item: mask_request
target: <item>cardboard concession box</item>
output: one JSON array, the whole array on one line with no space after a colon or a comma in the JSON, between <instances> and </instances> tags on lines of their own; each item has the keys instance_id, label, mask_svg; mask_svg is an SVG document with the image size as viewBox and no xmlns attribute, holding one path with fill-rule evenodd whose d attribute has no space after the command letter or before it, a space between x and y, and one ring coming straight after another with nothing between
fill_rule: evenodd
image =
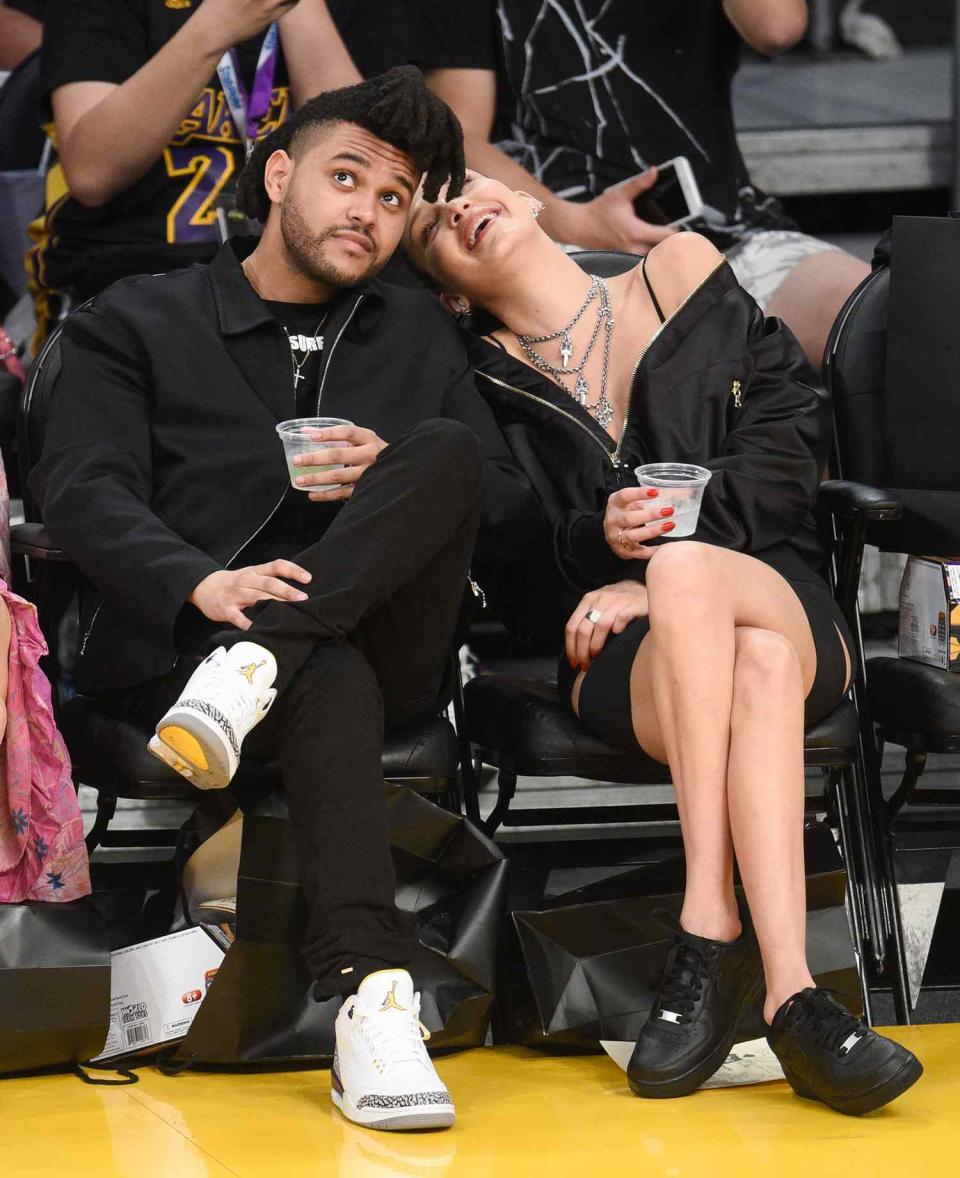
<instances>
[{"instance_id":1,"label":"cardboard concession box","mask_svg":"<svg viewBox=\"0 0 960 1178\"><path fill-rule=\"evenodd\" d=\"M960 559L949 560L942 558L909 556L904 572L899 597L899 656L960 673Z\"/></svg>"},{"instance_id":2,"label":"cardboard concession box","mask_svg":"<svg viewBox=\"0 0 960 1178\"><path fill-rule=\"evenodd\" d=\"M206 926L199 926L115 951L111 954L111 989L110 1026L104 1050L97 1059L101 1061L143 1052L183 1038L189 1029L197 1010L225 955L216 930L208 930Z\"/></svg>"}]
</instances>

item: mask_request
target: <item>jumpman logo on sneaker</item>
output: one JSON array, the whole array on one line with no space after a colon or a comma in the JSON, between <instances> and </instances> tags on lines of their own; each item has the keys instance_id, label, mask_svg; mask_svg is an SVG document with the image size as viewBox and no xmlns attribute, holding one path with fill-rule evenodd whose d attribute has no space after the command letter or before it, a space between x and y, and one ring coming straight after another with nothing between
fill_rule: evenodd
<instances>
[{"instance_id":1,"label":"jumpman logo on sneaker","mask_svg":"<svg viewBox=\"0 0 960 1178\"><path fill-rule=\"evenodd\" d=\"M249 684L253 685L253 677L257 670L266 664L266 660L261 660L260 662L248 664L237 669L239 673L245 677Z\"/></svg>"},{"instance_id":2,"label":"jumpman logo on sneaker","mask_svg":"<svg viewBox=\"0 0 960 1178\"><path fill-rule=\"evenodd\" d=\"M391 984L391 988L386 996L379 1012L384 1012L388 1010L393 1009L403 1012L407 1009L398 1003L396 996L397 980Z\"/></svg>"}]
</instances>

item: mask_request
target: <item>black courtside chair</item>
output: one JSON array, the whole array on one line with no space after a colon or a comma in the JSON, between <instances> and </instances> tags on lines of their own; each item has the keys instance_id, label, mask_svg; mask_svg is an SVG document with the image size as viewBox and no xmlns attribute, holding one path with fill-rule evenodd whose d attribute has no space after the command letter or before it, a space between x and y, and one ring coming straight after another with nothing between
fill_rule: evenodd
<instances>
[{"instance_id":1,"label":"black courtside chair","mask_svg":"<svg viewBox=\"0 0 960 1178\"><path fill-rule=\"evenodd\" d=\"M26 522L11 529L18 590L37 604L40 625L51 649L43 667L54 684L58 722L72 759L74 781L97 790L97 816L87 839L88 850L103 846L173 845L175 832L167 830L109 830L119 799L150 801L198 801L200 792L145 750L150 732L111 712L100 700L68 692L69 655L58 641L63 620L84 587L83 579L46 533L28 491L26 477L41 453L45 424L61 367L58 327L45 343L31 370L20 408L18 440ZM388 732L383 757L384 778L431 796L453 810L460 811L459 744L447 717L440 715L408 729ZM245 800L243 808L255 813L261 804L272 816L285 809L278 761L245 758L235 780L237 796ZM67 689L59 699L61 681ZM459 667L454 687L459 690Z\"/></svg>"},{"instance_id":2,"label":"black courtside chair","mask_svg":"<svg viewBox=\"0 0 960 1178\"><path fill-rule=\"evenodd\" d=\"M639 752L627 754L594 737L557 698L554 659L530 659L513 663L509 672L481 674L465 685L464 784L468 817L480 823L477 781L484 765L498 770L498 799L483 827L490 836L501 826L559 826L632 822L651 823L678 822L677 810L674 802L623 805L511 810L519 777L575 777L596 782L652 786L670 783L668 769ZM823 771L823 796L808 798L807 810L828 812L838 832L849 881L850 913L867 1016L871 1010L867 976L891 977L899 1020L909 1020L908 988L899 922L884 893L873 832L877 784L866 777L877 769L865 759L854 690L835 712L806 731L805 764ZM829 577L850 622L855 622L859 558L850 546L864 518L876 519L896 510L880 492L848 482L831 481L823 485L818 503L831 557ZM583 269L606 277L621 273L638 263L634 254L582 253L574 255Z\"/></svg>"},{"instance_id":3,"label":"black courtside chair","mask_svg":"<svg viewBox=\"0 0 960 1178\"><path fill-rule=\"evenodd\" d=\"M836 322L826 350L826 376L834 401L837 424L837 463L844 476L884 487L901 508L895 519L869 521L864 527L864 539L885 551L927 556L960 557L960 459L955 490L900 488L884 437L884 401L895 393L887 390L886 373L888 310L891 282L889 266L874 271L850 296ZM960 675L909 660L883 656L870 658L866 663L867 707L860 710L869 742L879 760L885 741L905 748L905 766L901 784L885 805L880 797L876 803L883 817L883 844L931 831L960 834L960 793L919 787L928 754L960 754ZM938 428L950 430L960 452L960 402L951 420L937 416ZM922 420L925 389L920 381L910 391L911 407ZM886 851L887 870L893 874Z\"/></svg>"}]
</instances>

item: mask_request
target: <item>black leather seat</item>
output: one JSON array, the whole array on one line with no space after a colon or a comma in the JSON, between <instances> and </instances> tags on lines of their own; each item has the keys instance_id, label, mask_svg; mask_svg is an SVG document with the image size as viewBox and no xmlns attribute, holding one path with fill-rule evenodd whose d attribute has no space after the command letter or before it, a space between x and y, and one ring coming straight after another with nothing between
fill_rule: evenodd
<instances>
[{"instance_id":1,"label":"black leather seat","mask_svg":"<svg viewBox=\"0 0 960 1178\"><path fill-rule=\"evenodd\" d=\"M960 449L960 406L951 416L932 409L922 383L900 392L886 388L887 335L891 272L887 267L874 272L854 291L841 311L827 347L826 372L836 408L839 463L845 476L887 485L899 509L896 519L871 522L866 538L886 551L955 558L960 552L960 464L956 468L956 489L901 488L898 473L917 475L915 471L900 472L886 440L886 421L895 396L909 397L909 413L920 417L926 412L932 428L949 432ZM885 808L890 833L905 804L942 803L941 791L917 790L928 753L960 753L960 675L903 659L885 657L869 659L866 665L869 707L868 724L875 724L883 740L906 748L906 765L901 785Z\"/></svg>"},{"instance_id":2,"label":"black leather seat","mask_svg":"<svg viewBox=\"0 0 960 1178\"><path fill-rule=\"evenodd\" d=\"M868 690L872 719L887 732L907 730L950 738L960 733L960 675L917 662L891 657L877 657L868 660Z\"/></svg>"}]
</instances>

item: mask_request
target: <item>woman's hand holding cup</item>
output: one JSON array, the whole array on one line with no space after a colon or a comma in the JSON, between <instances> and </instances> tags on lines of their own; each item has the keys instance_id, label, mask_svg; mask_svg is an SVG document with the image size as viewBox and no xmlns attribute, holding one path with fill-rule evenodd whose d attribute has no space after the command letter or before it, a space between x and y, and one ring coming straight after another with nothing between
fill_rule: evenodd
<instances>
[{"instance_id":1,"label":"woman's hand holding cup","mask_svg":"<svg viewBox=\"0 0 960 1178\"><path fill-rule=\"evenodd\" d=\"M655 489L646 487L628 487L615 492L608 499L604 520L604 532L608 545L615 555L624 560L649 559L656 549L647 546L648 542L670 533L675 526L671 518L674 513L673 506L663 506L657 502L660 493Z\"/></svg>"}]
</instances>

